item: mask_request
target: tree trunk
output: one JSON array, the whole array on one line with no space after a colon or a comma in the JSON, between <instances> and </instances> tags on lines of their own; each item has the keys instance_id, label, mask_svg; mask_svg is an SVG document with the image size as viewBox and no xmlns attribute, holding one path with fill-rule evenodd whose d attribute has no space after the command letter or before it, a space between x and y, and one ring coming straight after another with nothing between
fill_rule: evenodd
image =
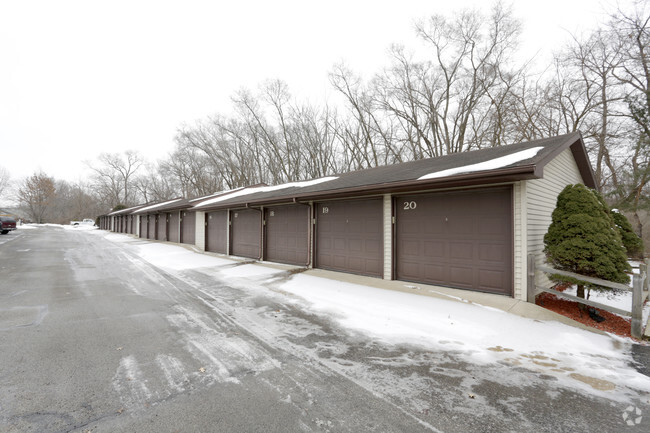
<instances>
[{"instance_id":1,"label":"tree trunk","mask_svg":"<svg viewBox=\"0 0 650 433\"><path fill-rule=\"evenodd\" d=\"M643 239L643 235L642 224L637 210L635 209L634 213L632 215L632 221L634 232L642 239Z\"/></svg>"}]
</instances>

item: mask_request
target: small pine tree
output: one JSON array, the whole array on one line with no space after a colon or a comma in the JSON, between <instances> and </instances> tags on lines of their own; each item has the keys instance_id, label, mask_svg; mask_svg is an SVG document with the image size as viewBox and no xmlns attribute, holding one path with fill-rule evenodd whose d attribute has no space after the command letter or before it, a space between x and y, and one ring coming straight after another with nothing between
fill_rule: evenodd
<instances>
[{"instance_id":1,"label":"small pine tree","mask_svg":"<svg viewBox=\"0 0 650 433\"><path fill-rule=\"evenodd\" d=\"M628 257L636 258L640 258L643 256L644 246L642 239L635 233L628 219L624 215L614 209L611 213L615 224L619 230L623 244L626 250Z\"/></svg>"},{"instance_id":2,"label":"small pine tree","mask_svg":"<svg viewBox=\"0 0 650 433\"><path fill-rule=\"evenodd\" d=\"M607 206L597 192L589 189L582 184L569 185L559 194L556 207L552 215L552 222L544 239L547 260L553 267L583 275L620 283L628 283L630 269L620 235ZM572 278L558 275L551 275L551 279L557 282L566 282L578 285L578 296L584 298L584 287L604 289Z\"/></svg>"}]
</instances>

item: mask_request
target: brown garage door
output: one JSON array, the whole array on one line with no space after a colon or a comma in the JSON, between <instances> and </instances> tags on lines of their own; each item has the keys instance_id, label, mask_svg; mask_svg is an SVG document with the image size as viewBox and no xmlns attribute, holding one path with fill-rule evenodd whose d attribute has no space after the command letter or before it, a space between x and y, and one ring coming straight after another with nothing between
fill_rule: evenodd
<instances>
[{"instance_id":1,"label":"brown garage door","mask_svg":"<svg viewBox=\"0 0 650 433\"><path fill-rule=\"evenodd\" d=\"M141 215L140 218L140 237L142 238L146 238L147 234L148 220L146 215Z\"/></svg>"},{"instance_id":2,"label":"brown garage door","mask_svg":"<svg viewBox=\"0 0 650 433\"><path fill-rule=\"evenodd\" d=\"M182 234L181 238L181 242L187 244L195 244L195 235L196 219L196 215L194 212L182 211L181 226Z\"/></svg>"},{"instance_id":3,"label":"brown garage door","mask_svg":"<svg viewBox=\"0 0 650 433\"><path fill-rule=\"evenodd\" d=\"M167 241L167 230L168 218L168 214L159 214L158 217L157 232L156 239L159 240L163 241Z\"/></svg>"},{"instance_id":4,"label":"brown garage door","mask_svg":"<svg viewBox=\"0 0 650 433\"><path fill-rule=\"evenodd\" d=\"M180 216L179 212L172 212L169 217L168 238L170 242L174 242L179 243L180 241Z\"/></svg>"},{"instance_id":5,"label":"brown garage door","mask_svg":"<svg viewBox=\"0 0 650 433\"><path fill-rule=\"evenodd\" d=\"M320 268L381 277L383 269L383 256L382 199L371 199L369 200L343 201L319 203L316 208L317 229L315 252L316 260L316 266Z\"/></svg>"},{"instance_id":6,"label":"brown garage door","mask_svg":"<svg viewBox=\"0 0 650 433\"><path fill-rule=\"evenodd\" d=\"M510 187L481 190L396 197L396 279L419 282L509 295L513 293L512 193Z\"/></svg>"},{"instance_id":7,"label":"brown garage door","mask_svg":"<svg viewBox=\"0 0 650 433\"><path fill-rule=\"evenodd\" d=\"M210 212L206 214L206 250L212 252L227 254L227 227L228 221L227 219L228 211L216 211L214 212Z\"/></svg>"},{"instance_id":8,"label":"brown garage door","mask_svg":"<svg viewBox=\"0 0 650 433\"><path fill-rule=\"evenodd\" d=\"M278 206L265 209L266 234L265 243L265 260L283 263L299 265L307 265L309 261L308 255L309 241L309 207L305 205L291 205L287 206Z\"/></svg>"},{"instance_id":9,"label":"brown garage door","mask_svg":"<svg viewBox=\"0 0 650 433\"><path fill-rule=\"evenodd\" d=\"M261 211L253 209L245 209L240 210L232 211L232 232L231 236L232 244L232 254L238 256L260 259L261 225Z\"/></svg>"},{"instance_id":10,"label":"brown garage door","mask_svg":"<svg viewBox=\"0 0 650 433\"><path fill-rule=\"evenodd\" d=\"M150 239L155 239L156 221L156 215L148 215L148 233L147 238Z\"/></svg>"}]
</instances>

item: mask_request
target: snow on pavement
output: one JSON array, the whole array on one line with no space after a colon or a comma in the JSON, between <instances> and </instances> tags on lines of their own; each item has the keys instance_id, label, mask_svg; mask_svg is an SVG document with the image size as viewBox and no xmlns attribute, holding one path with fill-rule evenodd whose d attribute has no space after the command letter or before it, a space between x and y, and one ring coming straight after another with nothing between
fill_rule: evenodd
<instances>
[{"instance_id":1,"label":"snow on pavement","mask_svg":"<svg viewBox=\"0 0 650 433\"><path fill-rule=\"evenodd\" d=\"M285 296L284 302L302 305L305 309L332 319L351 334L360 333L390 345L413 345L436 352L450 351L464 361L478 366L498 363L539 372L557 379L560 385L624 402L630 389L646 393L650 392L650 378L638 372L630 366L632 341L618 337L594 333L555 322L543 322L518 316L485 306L369 287L300 274L277 283L274 277L282 271L255 264L239 264L229 259L194 252L181 246L143 241L126 235L108 234L105 238L114 242L132 243L135 251L141 258L156 266L172 271L200 270L209 275L226 279L227 283L259 291L259 285L274 289L268 292L269 296ZM507 385L512 378L505 375L501 380Z\"/></svg>"}]
</instances>

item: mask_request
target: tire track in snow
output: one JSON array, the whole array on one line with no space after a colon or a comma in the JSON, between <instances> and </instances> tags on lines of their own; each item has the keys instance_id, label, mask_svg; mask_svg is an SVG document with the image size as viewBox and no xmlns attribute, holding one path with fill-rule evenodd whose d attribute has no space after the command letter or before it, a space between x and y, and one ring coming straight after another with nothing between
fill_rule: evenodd
<instances>
[{"instance_id":1,"label":"tire track in snow","mask_svg":"<svg viewBox=\"0 0 650 433\"><path fill-rule=\"evenodd\" d=\"M326 362L314 356L310 351L283 338L279 338L263 328L259 327L256 322L239 314L236 320L224 313L222 309L233 309L229 305L203 289L198 290L212 300L209 301L200 296L196 297L224 320L228 322L234 327L241 328L252 337L264 342L268 347L273 347L291 355L298 356L307 362L303 365L309 369L316 367L317 373L340 377L346 381L350 381L403 414L424 428L437 433L443 433L443 431L437 428L390 400L387 395L381 393L371 384L363 380L350 376L334 362ZM303 381L291 378L297 386ZM217 307L210 302L217 303L221 308Z\"/></svg>"},{"instance_id":2,"label":"tire track in snow","mask_svg":"<svg viewBox=\"0 0 650 433\"><path fill-rule=\"evenodd\" d=\"M120 364L113 379L113 387L117 392L123 405L135 411L142 409L152 398L153 394L149 389L143 376L143 374L137 361L134 356L130 355L121 359Z\"/></svg>"}]
</instances>

